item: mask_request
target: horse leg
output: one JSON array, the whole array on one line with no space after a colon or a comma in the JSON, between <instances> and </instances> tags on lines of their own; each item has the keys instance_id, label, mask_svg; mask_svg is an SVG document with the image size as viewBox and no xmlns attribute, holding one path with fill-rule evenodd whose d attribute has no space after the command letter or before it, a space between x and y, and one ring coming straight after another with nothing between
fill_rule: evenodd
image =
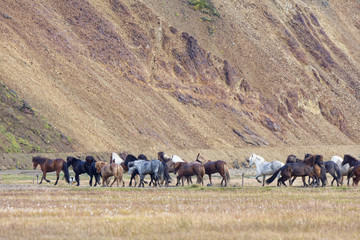
<instances>
[{"instance_id":1,"label":"horse leg","mask_svg":"<svg viewBox=\"0 0 360 240\"><path fill-rule=\"evenodd\" d=\"M79 186L80 185L79 174L75 174L75 179L77 183L76 187L77 186Z\"/></svg>"},{"instance_id":2,"label":"horse leg","mask_svg":"<svg viewBox=\"0 0 360 240\"><path fill-rule=\"evenodd\" d=\"M306 184L305 177L306 176L302 176L302 180L304 185L304 187L308 187L308 184Z\"/></svg>"},{"instance_id":3,"label":"horse leg","mask_svg":"<svg viewBox=\"0 0 360 240\"><path fill-rule=\"evenodd\" d=\"M133 176L131 176L129 184L129 187L133 186L132 185ZM134 181L136 182L136 180ZM136 187L136 183L135 184Z\"/></svg>"},{"instance_id":4,"label":"horse leg","mask_svg":"<svg viewBox=\"0 0 360 240\"><path fill-rule=\"evenodd\" d=\"M286 188L287 186L285 182L287 179L285 176L280 176L282 177L278 179L278 181L277 186L280 187L281 187L281 184L283 184Z\"/></svg>"},{"instance_id":5,"label":"horse leg","mask_svg":"<svg viewBox=\"0 0 360 240\"><path fill-rule=\"evenodd\" d=\"M142 187L140 186L144 187L144 179L145 175L140 174L140 182L138 187Z\"/></svg>"},{"instance_id":6,"label":"horse leg","mask_svg":"<svg viewBox=\"0 0 360 240\"><path fill-rule=\"evenodd\" d=\"M103 187L107 186L105 184L106 180L105 177L102 177L102 187Z\"/></svg>"},{"instance_id":7,"label":"horse leg","mask_svg":"<svg viewBox=\"0 0 360 240\"><path fill-rule=\"evenodd\" d=\"M296 179L298 177L294 176L292 180L291 179L290 177L289 184L291 187L292 185Z\"/></svg>"},{"instance_id":8,"label":"horse leg","mask_svg":"<svg viewBox=\"0 0 360 240\"><path fill-rule=\"evenodd\" d=\"M114 182L118 180L117 177L114 176L114 179L110 186L111 188L112 186L114 183ZM117 184L119 187L118 181Z\"/></svg>"},{"instance_id":9,"label":"horse leg","mask_svg":"<svg viewBox=\"0 0 360 240\"><path fill-rule=\"evenodd\" d=\"M187 177L191 184L193 184L191 176L190 176L188 177ZM188 183L188 185L189 185L189 184Z\"/></svg>"},{"instance_id":10,"label":"horse leg","mask_svg":"<svg viewBox=\"0 0 360 240\"><path fill-rule=\"evenodd\" d=\"M44 178L44 176L42 176L41 179L40 183L39 184L39 185L43 183L42 182Z\"/></svg>"},{"instance_id":11,"label":"horse leg","mask_svg":"<svg viewBox=\"0 0 360 240\"><path fill-rule=\"evenodd\" d=\"M89 186L93 186L92 185L93 174L90 175Z\"/></svg>"},{"instance_id":12,"label":"horse leg","mask_svg":"<svg viewBox=\"0 0 360 240\"><path fill-rule=\"evenodd\" d=\"M222 178L221 185L222 187L224 182L225 184L224 185L226 188L227 184L226 175L223 171L221 174L220 172L220 174Z\"/></svg>"},{"instance_id":13,"label":"horse leg","mask_svg":"<svg viewBox=\"0 0 360 240\"><path fill-rule=\"evenodd\" d=\"M212 186L211 175L212 174L208 174L210 183L210 186ZM222 187L222 182L221 185Z\"/></svg>"},{"instance_id":14,"label":"horse leg","mask_svg":"<svg viewBox=\"0 0 360 240\"><path fill-rule=\"evenodd\" d=\"M97 186L98 183L100 186L100 175L98 174L96 175L95 176L95 182L94 186Z\"/></svg>"},{"instance_id":15,"label":"horse leg","mask_svg":"<svg viewBox=\"0 0 360 240\"><path fill-rule=\"evenodd\" d=\"M58 172L57 170L56 174L57 178L55 184L53 185L57 185L59 179L59 175L60 171ZM45 178L45 180L46 180L46 179Z\"/></svg>"},{"instance_id":16,"label":"horse leg","mask_svg":"<svg viewBox=\"0 0 360 240\"><path fill-rule=\"evenodd\" d=\"M46 174L48 173L44 172L43 173L43 178L46 182L50 182L51 181L46 179Z\"/></svg>"},{"instance_id":17,"label":"horse leg","mask_svg":"<svg viewBox=\"0 0 360 240\"><path fill-rule=\"evenodd\" d=\"M261 175L262 174L257 174L255 178L258 182L259 183L263 183L258 179Z\"/></svg>"},{"instance_id":18,"label":"horse leg","mask_svg":"<svg viewBox=\"0 0 360 240\"><path fill-rule=\"evenodd\" d=\"M181 177L177 176L176 179L177 177L177 181L176 185L177 187L180 183Z\"/></svg>"},{"instance_id":19,"label":"horse leg","mask_svg":"<svg viewBox=\"0 0 360 240\"><path fill-rule=\"evenodd\" d=\"M265 175L263 175L263 182L262 186L265 186Z\"/></svg>"}]
</instances>

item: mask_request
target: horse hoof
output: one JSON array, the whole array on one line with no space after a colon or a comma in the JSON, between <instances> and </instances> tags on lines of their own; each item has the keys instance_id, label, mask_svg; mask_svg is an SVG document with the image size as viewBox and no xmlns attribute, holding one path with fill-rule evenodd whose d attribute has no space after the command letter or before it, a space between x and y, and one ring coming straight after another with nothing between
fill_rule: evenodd
<instances>
[{"instance_id":1,"label":"horse hoof","mask_svg":"<svg viewBox=\"0 0 360 240\"><path fill-rule=\"evenodd\" d=\"M211 187L212 185L211 184L207 184L207 187Z\"/></svg>"}]
</instances>

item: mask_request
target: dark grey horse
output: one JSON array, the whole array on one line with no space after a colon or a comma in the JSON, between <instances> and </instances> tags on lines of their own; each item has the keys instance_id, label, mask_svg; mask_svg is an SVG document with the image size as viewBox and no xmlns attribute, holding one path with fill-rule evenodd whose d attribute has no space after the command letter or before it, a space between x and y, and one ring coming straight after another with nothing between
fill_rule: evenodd
<instances>
[{"instance_id":1,"label":"dark grey horse","mask_svg":"<svg viewBox=\"0 0 360 240\"><path fill-rule=\"evenodd\" d=\"M326 172L331 174L333 178L331 184L332 186L334 181L338 182L337 183L337 186L339 186L339 183L342 176L341 173L339 166L334 162L332 161L328 161L324 162L324 163L326 170Z\"/></svg>"},{"instance_id":2,"label":"dark grey horse","mask_svg":"<svg viewBox=\"0 0 360 240\"><path fill-rule=\"evenodd\" d=\"M155 179L155 184L156 186L156 182L163 182L164 178L164 167L161 161L157 160L146 161L144 160L139 160L137 161L129 162L128 166L129 168L129 174L131 175L133 171L137 170L139 172L140 178L140 182L138 187L144 186L144 179L147 174L153 175Z\"/></svg>"}]
</instances>

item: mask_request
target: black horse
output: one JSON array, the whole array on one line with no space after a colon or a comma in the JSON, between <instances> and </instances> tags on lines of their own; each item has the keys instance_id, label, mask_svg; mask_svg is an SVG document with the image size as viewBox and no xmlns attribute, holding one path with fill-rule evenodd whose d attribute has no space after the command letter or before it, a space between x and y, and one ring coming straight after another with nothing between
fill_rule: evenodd
<instances>
[{"instance_id":1,"label":"black horse","mask_svg":"<svg viewBox=\"0 0 360 240\"><path fill-rule=\"evenodd\" d=\"M344 155L344 159L342 163L342 166L346 164L349 164L351 170L350 171L348 174L347 178L348 180L348 187L349 185L350 180L353 176L353 170L356 166L360 165L360 161L350 155Z\"/></svg>"},{"instance_id":2,"label":"black horse","mask_svg":"<svg viewBox=\"0 0 360 240\"><path fill-rule=\"evenodd\" d=\"M93 176L95 178L95 182L94 186L97 186L98 183L100 186L100 178L101 174L97 172L97 170L95 166L96 161L94 157L92 156L86 156L85 160L89 165L89 171L88 173L90 177L89 184L91 187L92 185Z\"/></svg>"},{"instance_id":3,"label":"black horse","mask_svg":"<svg viewBox=\"0 0 360 240\"><path fill-rule=\"evenodd\" d=\"M335 180L337 182L337 186L339 186L339 184L341 177L341 172L339 167L335 162L331 161L326 161L324 163L326 170L327 173L331 173L330 174L333 178L333 179L331 183L332 187Z\"/></svg>"},{"instance_id":4,"label":"black horse","mask_svg":"<svg viewBox=\"0 0 360 240\"><path fill-rule=\"evenodd\" d=\"M71 166L73 167L73 171L75 172L75 179L77 183L76 187L80 185L80 177L79 179L80 174L82 174L86 173L90 175L89 173L89 169L90 167L89 163L80 159L75 158L70 156L71 157L67 157L67 165L68 167Z\"/></svg>"}]
</instances>

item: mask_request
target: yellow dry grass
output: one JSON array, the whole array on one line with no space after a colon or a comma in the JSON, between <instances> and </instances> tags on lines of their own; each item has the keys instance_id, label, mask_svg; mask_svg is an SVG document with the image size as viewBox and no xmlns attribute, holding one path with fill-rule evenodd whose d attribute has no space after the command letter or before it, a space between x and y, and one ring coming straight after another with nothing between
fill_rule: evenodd
<instances>
[{"instance_id":1,"label":"yellow dry grass","mask_svg":"<svg viewBox=\"0 0 360 240\"><path fill-rule=\"evenodd\" d=\"M85 187L87 182L83 181L80 187L67 186L63 180L55 187L51 184L29 184L32 180L32 176L26 177L15 174L11 175L1 175L0 196L0 239L342 239L345 234L350 239L354 239L358 236L360 200L359 202L360 191L356 188L348 187L304 188L294 187L290 188L260 187L254 179L245 179L245 187L231 187L227 188L194 186L182 188L119 188ZM235 178L232 182L238 185L240 179Z\"/></svg>"}]
</instances>

